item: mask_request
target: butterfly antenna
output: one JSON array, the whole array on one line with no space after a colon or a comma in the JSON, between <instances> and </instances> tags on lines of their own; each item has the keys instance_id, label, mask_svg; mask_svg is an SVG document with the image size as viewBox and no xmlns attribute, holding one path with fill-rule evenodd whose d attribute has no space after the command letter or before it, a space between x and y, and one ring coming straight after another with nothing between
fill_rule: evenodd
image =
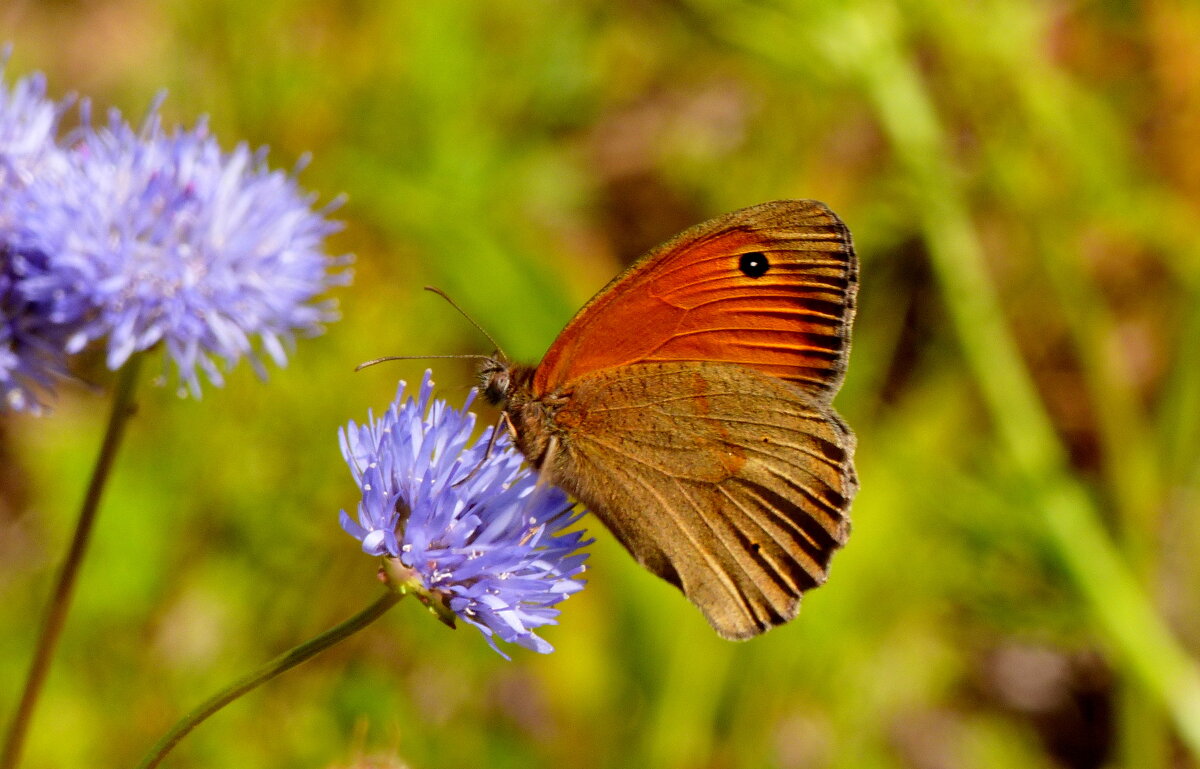
<instances>
[{"instance_id":1,"label":"butterfly antenna","mask_svg":"<svg viewBox=\"0 0 1200 769\"><path fill-rule=\"evenodd\" d=\"M502 359L508 359L494 338L444 291L438 288L431 286L424 286L425 290L429 291L438 295L444 299L491 342L493 347Z\"/></svg>"},{"instance_id":2,"label":"butterfly antenna","mask_svg":"<svg viewBox=\"0 0 1200 769\"><path fill-rule=\"evenodd\" d=\"M451 359L467 359L490 360L491 356L475 354L444 354L440 355L402 356L386 356L366 361L357 365L354 370L356 372L383 362L410 360Z\"/></svg>"}]
</instances>

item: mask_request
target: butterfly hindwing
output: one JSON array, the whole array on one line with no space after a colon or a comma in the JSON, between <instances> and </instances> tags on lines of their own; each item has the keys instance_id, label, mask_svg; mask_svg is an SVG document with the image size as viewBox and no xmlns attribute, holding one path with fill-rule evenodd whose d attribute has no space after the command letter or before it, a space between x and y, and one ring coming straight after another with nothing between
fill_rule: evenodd
<instances>
[{"instance_id":1,"label":"butterfly hindwing","mask_svg":"<svg viewBox=\"0 0 1200 769\"><path fill-rule=\"evenodd\" d=\"M581 500L647 568L681 588L724 638L748 638L794 617L803 591L824 582L831 554L848 538L849 524L846 509L857 485L852 464L854 438L834 412L791 384L745 367L722 364L646 363L603 371L578 378L566 392L566 405L554 416L560 444L549 467L551 479Z\"/></svg>"}]
</instances>

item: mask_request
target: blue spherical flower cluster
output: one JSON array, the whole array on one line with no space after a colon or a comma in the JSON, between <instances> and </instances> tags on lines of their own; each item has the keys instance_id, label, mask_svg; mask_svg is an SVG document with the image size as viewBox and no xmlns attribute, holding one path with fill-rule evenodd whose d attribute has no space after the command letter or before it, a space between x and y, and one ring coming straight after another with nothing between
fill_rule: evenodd
<instances>
[{"instance_id":1,"label":"blue spherical flower cluster","mask_svg":"<svg viewBox=\"0 0 1200 769\"><path fill-rule=\"evenodd\" d=\"M440 400L430 402L433 384L427 371L417 398L404 398L404 383L386 414L363 425L352 422L339 432L342 452L362 493L355 520L342 510L342 528L361 541L364 552L398 563L392 573L403 572L423 599L439 603L464 621L477 627L496 651L495 637L545 654L553 648L533 631L556 620L558 603L581 588L586 554L579 551L592 541L580 529L567 530L580 517L562 490L539 483L503 434L497 437L488 455L489 430L473 443L469 439L476 420L465 408L459 412Z\"/></svg>"},{"instance_id":2,"label":"blue spherical flower cluster","mask_svg":"<svg viewBox=\"0 0 1200 769\"><path fill-rule=\"evenodd\" d=\"M98 126L91 124L89 104L82 105L82 125L60 141L55 139L57 117L64 107L45 99L43 79L34 75L7 92L0 81L0 313L0 384L9 408L34 410L33 384L45 388L65 357L95 342L105 344L108 367L118 369L134 353L162 344L186 392L200 394L200 371L215 385L223 384L223 372L245 357L262 375L264 357L282 366L295 336L320 334L323 324L336 318L333 302L319 298L332 286L348 282L345 259L326 256L322 243L337 227L288 174L269 169L263 154L242 145L224 152L203 120L191 129L164 129L156 104L139 129L132 128L115 110Z\"/></svg>"}]
</instances>

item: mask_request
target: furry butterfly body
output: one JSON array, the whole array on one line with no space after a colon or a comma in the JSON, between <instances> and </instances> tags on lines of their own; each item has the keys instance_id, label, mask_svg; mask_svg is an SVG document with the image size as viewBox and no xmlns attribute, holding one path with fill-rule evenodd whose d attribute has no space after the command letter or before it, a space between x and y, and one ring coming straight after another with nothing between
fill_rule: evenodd
<instances>
[{"instance_id":1,"label":"furry butterfly body","mask_svg":"<svg viewBox=\"0 0 1200 769\"><path fill-rule=\"evenodd\" d=\"M853 467L854 435L830 406L845 374L857 286L857 263L848 229L830 210L816 201L777 201L737 211L693 227L640 259L596 295L565 328L536 368L490 359L480 371L485 397L501 406L516 444L535 468L580 500L646 568L680 588L724 638L747 639L796 616L802 592L825 581L831 555L849 536L848 508L858 485Z\"/></svg>"}]
</instances>

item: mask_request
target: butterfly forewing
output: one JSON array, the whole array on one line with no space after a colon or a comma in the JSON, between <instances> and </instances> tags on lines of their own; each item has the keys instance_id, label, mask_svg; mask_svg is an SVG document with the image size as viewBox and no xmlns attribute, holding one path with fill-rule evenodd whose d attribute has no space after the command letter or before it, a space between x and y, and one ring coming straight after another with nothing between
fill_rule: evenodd
<instances>
[{"instance_id":1,"label":"butterfly forewing","mask_svg":"<svg viewBox=\"0 0 1200 769\"><path fill-rule=\"evenodd\" d=\"M717 361L747 366L794 383L828 403L844 378L857 285L857 264L848 230L823 204L813 201L777 201L738 211L692 228L635 263L579 312L548 351L534 378L534 392L545 393L588 372L646 362Z\"/></svg>"}]
</instances>

